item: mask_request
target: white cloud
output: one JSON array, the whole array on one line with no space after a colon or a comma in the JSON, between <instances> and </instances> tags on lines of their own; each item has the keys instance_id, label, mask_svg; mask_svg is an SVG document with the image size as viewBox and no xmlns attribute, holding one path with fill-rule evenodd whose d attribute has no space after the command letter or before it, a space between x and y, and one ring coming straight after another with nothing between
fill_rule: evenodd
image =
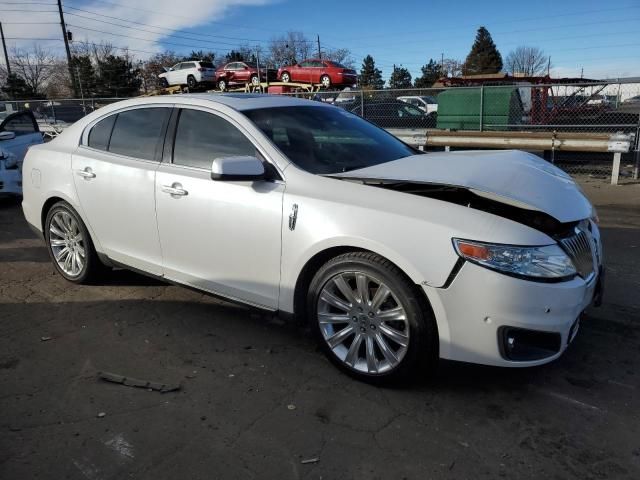
<instances>
[{"instance_id":1,"label":"white cloud","mask_svg":"<svg viewBox=\"0 0 640 480\"><path fill-rule=\"evenodd\" d=\"M164 49L159 42L164 38L166 42L185 45L166 45L170 49L180 51L190 50L189 48L218 51L225 51L243 42L239 40L219 39L192 34L176 32L124 22L116 18L177 30L201 26L213 21L223 21L231 8L245 6L258 6L272 3L272 0L182 0L178 3L173 0L113 0L113 3L92 1L80 3L71 1L65 5L65 22L75 41L108 42L118 47L129 47L137 58L144 58L150 54L141 51L154 52ZM10 7L9 10L28 10L24 12L2 10L3 27L8 47L28 48L35 43L63 54L65 45L60 40L46 41L32 39L37 38L63 39L56 6L32 5L25 4ZM248 31L240 27L237 33L229 36L237 37L266 38L265 32ZM16 22L54 22L54 24L38 25L17 24ZM182 35L199 39L190 40L181 38L165 37L168 34ZM128 25L134 28L124 28L112 24ZM86 12L93 12L113 18L95 15ZM90 17L101 21L96 21L81 17ZM28 38L16 41L16 37ZM213 28L210 34L216 34ZM49 13L41 13L45 9ZM87 11L74 10L75 8Z\"/></svg>"}]
</instances>

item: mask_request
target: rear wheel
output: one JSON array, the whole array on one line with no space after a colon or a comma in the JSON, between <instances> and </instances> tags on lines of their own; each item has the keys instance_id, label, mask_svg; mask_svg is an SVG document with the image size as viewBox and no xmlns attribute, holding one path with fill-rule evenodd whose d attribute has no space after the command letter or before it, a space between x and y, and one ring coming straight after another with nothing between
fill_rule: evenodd
<instances>
[{"instance_id":1,"label":"rear wheel","mask_svg":"<svg viewBox=\"0 0 640 480\"><path fill-rule=\"evenodd\" d=\"M197 86L197 82L195 78L191 75L190 74L187 78L187 85L189 89L195 89Z\"/></svg>"},{"instance_id":2,"label":"rear wheel","mask_svg":"<svg viewBox=\"0 0 640 480\"><path fill-rule=\"evenodd\" d=\"M217 84L218 89L221 91L225 91L227 87L226 81L224 80L219 80Z\"/></svg>"},{"instance_id":3,"label":"rear wheel","mask_svg":"<svg viewBox=\"0 0 640 480\"><path fill-rule=\"evenodd\" d=\"M331 80L329 76L327 75L323 75L322 77L321 75L320 81L321 85L325 88L329 88L331 85Z\"/></svg>"},{"instance_id":4,"label":"rear wheel","mask_svg":"<svg viewBox=\"0 0 640 480\"><path fill-rule=\"evenodd\" d=\"M338 256L322 266L314 277L309 287L307 301L308 314L324 351L334 364L356 378L371 382L387 382L407 378L421 368L432 366L438 356L438 340L436 324L426 300L400 270L388 260L370 252L353 252Z\"/></svg>"},{"instance_id":5,"label":"rear wheel","mask_svg":"<svg viewBox=\"0 0 640 480\"><path fill-rule=\"evenodd\" d=\"M290 74L287 72L283 72L281 76L281 81L285 83L289 83L291 79Z\"/></svg>"},{"instance_id":6,"label":"rear wheel","mask_svg":"<svg viewBox=\"0 0 640 480\"><path fill-rule=\"evenodd\" d=\"M250 83L254 86L258 86L260 83L260 81L258 75L252 75L250 79Z\"/></svg>"},{"instance_id":7,"label":"rear wheel","mask_svg":"<svg viewBox=\"0 0 640 480\"><path fill-rule=\"evenodd\" d=\"M67 202L57 202L49 211L46 216L44 228L45 238L49 254L58 273L71 282L80 284L89 283L99 277L106 267L100 262L86 227L74 209Z\"/></svg>"}]
</instances>

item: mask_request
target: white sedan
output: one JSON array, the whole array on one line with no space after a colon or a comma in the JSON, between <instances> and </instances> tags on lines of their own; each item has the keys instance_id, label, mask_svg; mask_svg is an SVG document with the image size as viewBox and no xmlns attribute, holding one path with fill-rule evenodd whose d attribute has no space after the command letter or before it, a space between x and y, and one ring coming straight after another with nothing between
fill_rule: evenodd
<instances>
[{"instance_id":1,"label":"white sedan","mask_svg":"<svg viewBox=\"0 0 640 480\"><path fill-rule=\"evenodd\" d=\"M75 123L53 141L30 149L24 164L24 214L29 224L44 238L57 272L72 283L96 282L107 267L125 267L282 315L294 315L310 322L328 357L345 371L361 379L380 381L402 378L440 358L500 366L534 366L559 358L575 335L582 311L601 296L602 251L595 212L577 185L565 173L533 155L518 151L466 152L423 154L364 120L337 107L299 99L265 95L202 95L132 99L106 106Z\"/></svg>"}]
</instances>

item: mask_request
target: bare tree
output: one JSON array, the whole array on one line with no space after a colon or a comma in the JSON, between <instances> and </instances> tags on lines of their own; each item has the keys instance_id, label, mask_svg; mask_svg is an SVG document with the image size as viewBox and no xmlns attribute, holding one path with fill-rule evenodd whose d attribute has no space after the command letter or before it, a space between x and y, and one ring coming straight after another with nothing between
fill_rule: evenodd
<instances>
[{"instance_id":1,"label":"bare tree","mask_svg":"<svg viewBox=\"0 0 640 480\"><path fill-rule=\"evenodd\" d=\"M35 44L32 49L28 50L13 48L10 61L12 68L12 73L16 74L23 79L29 89L35 94L42 94L51 80L49 73L54 66L56 59L55 55L51 52Z\"/></svg>"},{"instance_id":2,"label":"bare tree","mask_svg":"<svg viewBox=\"0 0 640 480\"><path fill-rule=\"evenodd\" d=\"M345 48L341 48L337 49L333 49L325 52L323 52L323 58L342 64L350 68L354 68L354 62L351 56L350 50Z\"/></svg>"},{"instance_id":3,"label":"bare tree","mask_svg":"<svg viewBox=\"0 0 640 480\"><path fill-rule=\"evenodd\" d=\"M268 45L271 61L278 67L284 65L296 63L309 57L312 51L313 42L306 38L302 32L298 32L292 31L283 36L273 38Z\"/></svg>"},{"instance_id":4,"label":"bare tree","mask_svg":"<svg viewBox=\"0 0 640 480\"><path fill-rule=\"evenodd\" d=\"M505 64L507 71L513 74L522 74L529 76L543 75L547 72L550 65L549 57L545 55L543 51L537 47L519 46L508 54Z\"/></svg>"},{"instance_id":5,"label":"bare tree","mask_svg":"<svg viewBox=\"0 0 640 480\"><path fill-rule=\"evenodd\" d=\"M441 61L441 69L443 77L457 77L463 75L463 62L458 60L449 58L445 58L445 59Z\"/></svg>"}]
</instances>

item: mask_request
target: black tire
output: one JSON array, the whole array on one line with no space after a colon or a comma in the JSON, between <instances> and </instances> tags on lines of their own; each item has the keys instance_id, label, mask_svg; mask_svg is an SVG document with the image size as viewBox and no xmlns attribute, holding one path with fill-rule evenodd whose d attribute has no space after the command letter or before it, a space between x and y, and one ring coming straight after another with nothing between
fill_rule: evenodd
<instances>
[{"instance_id":1,"label":"black tire","mask_svg":"<svg viewBox=\"0 0 640 480\"><path fill-rule=\"evenodd\" d=\"M331 80L329 76L327 75L322 75L320 78L320 82L323 87L326 88L330 88L331 86Z\"/></svg>"},{"instance_id":2,"label":"black tire","mask_svg":"<svg viewBox=\"0 0 640 480\"><path fill-rule=\"evenodd\" d=\"M281 76L280 80L284 83L288 83L292 80L291 79L290 73L285 71L285 72L282 73Z\"/></svg>"},{"instance_id":3,"label":"black tire","mask_svg":"<svg viewBox=\"0 0 640 480\"><path fill-rule=\"evenodd\" d=\"M52 206L47 213L44 224L44 233L47 249L55 269L61 276L72 283L81 284L88 284L93 283L103 276L108 269L99 259L88 231L82 220L75 210L67 203L67 202L61 201ZM51 224L55 215L60 212L65 212L74 219L84 240L83 245L85 252L84 264L80 274L73 276L68 274L60 267L56 259L51 242Z\"/></svg>"},{"instance_id":4,"label":"black tire","mask_svg":"<svg viewBox=\"0 0 640 480\"><path fill-rule=\"evenodd\" d=\"M168 88L169 86L168 80L165 78L161 78L159 83L161 88Z\"/></svg>"},{"instance_id":5,"label":"black tire","mask_svg":"<svg viewBox=\"0 0 640 480\"><path fill-rule=\"evenodd\" d=\"M194 89L196 88L198 84L195 79L192 75L189 75L187 78L187 85L190 90Z\"/></svg>"},{"instance_id":6,"label":"black tire","mask_svg":"<svg viewBox=\"0 0 640 480\"><path fill-rule=\"evenodd\" d=\"M224 80L219 80L217 84L218 89L221 91L225 91L227 88L226 81Z\"/></svg>"},{"instance_id":7,"label":"black tire","mask_svg":"<svg viewBox=\"0 0 640 480\"><path fill-rule=\"evenodd\" d=\"M260 81L258 75L252 75L250 78L250 84L254 86L255 86L259 85Z\"/></svg>"},{"instance_id":8,"label":"black tire","mask_svg":"<svg viewBox=\"0 0 640 480\"><path fill-rule=\"evenodd\" d=\"M349 252L336 257L324 264L317 272L311 282L307 294L306 308L307 317L323 351L332 362L342 370L357 379L376 384L390 384L415 379L420 372L429 373L436 364L439 353L439 340L437 326L430 306L425 297L397 266L376 254L369 252ZM322 333L318 317L318 304L323 287L339 273L354 272L362 272L378 279L390 288L404 309L408 326L409 340L404 356L394 368L386 372L373 374L355 369L337 356L327 343Z\"/></svg>"}]
</instances>

